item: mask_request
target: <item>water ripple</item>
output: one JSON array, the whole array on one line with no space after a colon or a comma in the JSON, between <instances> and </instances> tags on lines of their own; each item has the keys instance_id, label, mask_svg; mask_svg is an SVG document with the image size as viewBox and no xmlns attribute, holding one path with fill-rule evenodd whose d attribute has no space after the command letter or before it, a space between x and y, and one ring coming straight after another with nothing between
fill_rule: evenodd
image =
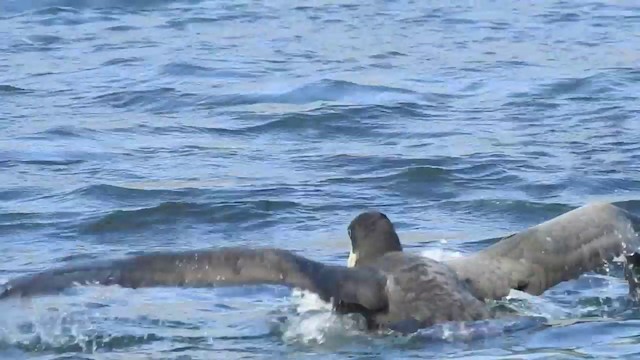
<instances>
[{"instance_id":1,"label":"water ripple","mask_svg":"<svg viewBox=\"0 0 640 360\"><path fill-rule=\"evenodd\" d=\"M301 205L290 201L279 201L261 200L255 201L220 203L215 205L201 203L181 202L165 202L153 207L131 210L118 210L111 212L97 220L92 221L83 227L83 232L98 234L112 232L138 230L160 224L176 223L182 221L213 224L224 223L244 223L259 220L263 220L275 215L279 211L294 208Z\"/></svg>"},{"instance_id":2,"label":"water ripple","mask_svg":"<svg viewBox=\"0 0 640 360\"><path fill-rule=\"evenodd\" d=\"M99 104L101 103L109 105L115 108L143 109L152 112L169 112L174 111L180 108L190 106L191 102L188 100L194 95L181 93L173 88L157 88L159 89L147 90L117 91L101 95L94 97L94 101Z\"/></svg>"},{"instance_id":3,"label":"water ripple","mask_svg":"<svg viewBox=\"0 0 640 360\"><path fill-rule=\"evenodd\" d=\"M0 84L0 95L6 96L24 94L29 93L32 91L26 89L20 88L15 86L9 85Z\"/></svg>"},{"instance_id":4,"label":"water ripple","mask_svg":"<svg viewBox=\"0 0 640 360\"><path fill-rule=\"evenodd\" d=\"M170 63L163 66L162 71L163 74L180 77L184 76L205 77L212 77L226 79L224 78L232 79L255 78L255 75L246 72L229 70L220 70L202 66L186 63Z\"/></svg>"},{"instance_id":5,"label":"water ripple","mask_svg":"<svg viewBox=\"0 0 640 360\"><path fill-rule=\"evenodd\" d=\"M117 32L124 32L137 30L141 29L140 27L129 25L115 25L117 26L113 26L105 28L105 30Z\"/></svg>"},{"instance_id":6,"label":"water ripple","mask_svg":"<svg viewBox=\"0 0 640 360\"><path fill-rule=\"evenodd\" d=\"M295 89L279 93L253 94L240 94L217 96L199 103L199 105L208 108L223 106L230 106L264 104L309 104L319 102L336 102L354 104L375 104L420 101L420 96L411 90L382 86L362 85L346 81L323 80L305 85Z\"/></svg>"},{"instance_id":7,"label":"water ripple","mask_svg":"<svg viewBox=\"0 0 640 360\"><path fill-rule=\"evenodd\" d=\"M151 9L176 3L197 4L202 0L138 0L134 1L124 0L32 0L30 1L10 1L3 3L1 9L8 12L24 12L34 9L38 12L51 13L49 12L60 13L74 12L79 9L96 9L115 8L124 9L128 8L135 9Z\"/></svg>"},{"instance_id":8,"label":"water ripple","mask_svg":"<svg viewBox=\"0 0 640 360\"><path fill-rule=\"evenodd\" d=\"M136 57L131 57L127 58L115 58L108 60L100 65L104 67L109 66L119 66L138 63L143 61L143 59Z\"/></svg>"}]
</instances>

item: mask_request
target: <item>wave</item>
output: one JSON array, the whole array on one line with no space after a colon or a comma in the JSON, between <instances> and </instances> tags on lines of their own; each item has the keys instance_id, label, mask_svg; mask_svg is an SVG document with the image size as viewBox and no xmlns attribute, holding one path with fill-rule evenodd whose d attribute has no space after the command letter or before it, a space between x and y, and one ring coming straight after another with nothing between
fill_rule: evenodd
<instances>
[{"instance_id":1,"label":"wave","mask_svg":"<svg viewBox=\"0 0 640 360\"><path fill-rule=\"evenodd\" d=\"M31 12L32 15L42 16L47 15L53 15L76 14L80 14L80 11L76 9L70 7L60 6L49 6L51 7L47 7L36 10Z\"/></svg>"},{"instance_id":2,"label":"wave","mask_svg":"<svg viewBox=\"0 0 640 360\"><path fill-rule=\"evenodd\" d=\"M132 108L136 110L144 110L152 112L169 112L186 107L192 106L193 102L188 99L193 99L194 95L187 93L182 93L173 88L156 88L158 89L144 90L118 91L100 95L93 98L94 102L106 104L118 109L123 108Z\"/></svg>"},{"instance_id":3,"label":"wave","mask_svg":"<svg viewBox=\"0 0 640 360\"><path fill-rule=\"evenodd\" d=\"M8 201L22 199L26 197L30 197L40 193L44 190L38 187L32 186L21 186L17 188L7 188L0 190L0 201Z\"/></svg>"},{"instance_id":4,"label":"wave","mask_svg":"<svg viewBox=\"0 0 640 360\"><path fill-rule=\"evenodd\" d=\"M268 120L258 124L239 127L223 130L241 134L262 134L272 132L291 132L298 136L300 130L309 130L309 135L316 134L322 138L328 135L343 136L353 136L359 138L371 137L377 140L382 136L394 136L386 130L390 126L385 123L389 117L411 117L423 112L418 109L410 109L406 104L398 105L343 105L331 104L321 106L301 112L288 112L277 116L270 115ZM450 132L433 132L420 137L438 137L447 136ZM220 127L217 131L223 131Z\"/></svg>"},{"instance_id":5,"label":"wave","mask_svg":"<svg viewBox=\"0 0 640 360\"><path fill-rule=\"evenodd\" d=\"M5 161L8 165L19 164L45 166L68 166L81 164L89 160L95 155L103 156L103 154L95 154L83 152L68 152L46 151L33 152L13 151L4 151L0 150L0 155L6 159Z\"/></svg>"},{"instance_id":6,"label":"wave","mask_svg":"<svg viewBox=\"0 0 640 360\"><path fill-rule=\"evenodd\" d=\"M4 234L9 234L13 232L32 231L36 229L43 229L53 224L48 216L46 221L42 215L42 214L22 212L18 213L0 213L0 229Z\"/></svg>"},{"instance_id":7,"label":"wave","mask_svg":"<svg viewBox=\"0 0 640 360\"><path fill-rule=\"evenodd\" d=\"M625 209L629 211L637 214L640 215L640 200L621 200L617 201L613 200L612 203L617 206Z\"/></svg>"},{"instance_id":8,"label":"wave","mask_svg":"<svg viewBox=\"0 0 640 360\"><path fill-rule=\"evenodd\" d=\"M143 61L143 59L139 57L128 57L124 58L114 58L106 61L101 64L101 66L110 66L127 65L137 63L139 63Z\"/></svg>"},{"instance_id":9,"label":"wave","mask_svg":"<svg viewBox=\"0 0 640 360\"><path fill-rule=\"evenodd\" d=\"M200 65L192 64L184 62L173 62L162 66L161 73L166 75L177 76L209 77L223 79L249 79L257 77L254 74L246 72L229 69L216 69Z\"/></svg>"},{"instance_id":10,"label":"wave","mask_svg":"<svg viewBox=\"0 0 640 360\"><path fill-rule=\"evenodd\" d=\"M298 87L294 89L282 92L255 94L234 94L214 96L199 103L200 107L209 108L224 106L230 106L264 104L290 104L297 105L321 102L339 103L355 105L375 105L401 103L406 102L411 103L423 101L424 97L417 93L407 89L376 85L363 85L347 81L325 79Z\"/></svg>"},{"instance_id":11,"label":"wave","mask_svg":"<svg viewBox=\"0 0 640 360\"><path fill-rule=\"evenodd\" d=\"M79 214L66 212L10 212L8 213L0 213L0 231L6 234L15 233L32 232L41 230L50 229L62 226L69 226L75 222L75 220L71 220Z\"/></svg>"},{"instance_id":12,"label":"wave","mask_svg":"<svg viewBox=\"0 0 640 360\"><path fill-rule=\"evenodd\" d=\"M511 198L507 199L493 198L484 198L480 199L458 200L444 200L433 205L448 212L465 213L472 216L479 216L481 213L483 217L490 218L494 217L503 223L506 217L512 222L521 226L524 224L535 224L560 215L568 211L573 210L577 206L561 203L543 202L539 202L527 200L518 200Z\"/></svg>"},{"instance_id":13,"label":"wave","mask_svg":"<svg viewBox=\"0 0 640 360\"><path fill-rule=\"evenodd\" d=\"M304 113L294 113L284 115L274 120L270 120L261 124L236 129L236 132L251 134L262 134L272 132L297 132L301 130L306 130L317 131L318 135L325 136L333 134L347 135L357 133L362 136L371 135L371 129L349 114L350 110L340 110L330 111L321 110L319 111L308 111ZM376 109L371 109L372 113L376 113Z\"/></svg>"},{"instance_id":14,"label":"wave","mask_svg":"<svg viewBox=\"0 0 640 360\"><path fill-rule=\"evenodd\" d=\"M124 201L130 202L140 200L151 200L160 198L165 199L176 197L176 198L186 196L189 192L182 189L169 190L155 189L151 188L143 189L129 188L129 187L101 184L78 188L67 195L72 196L76 195L99 200Z\"/></svg>"},{"instance_id":15,"label":"wave","mask_svg":"<svg viewBox=\"0 0 640 360\"><path fill-rule=\"evenodd\" d=\"M8 166L21 165L44 166L75 166L98 160L104 160L112 157L116 154L106 151L88 151L90 150L64 151L58 150L52 147L40 146L37 152L31 149L27 150L22 150L8 151L0 150L0 155L6 159L2 165ZM62 131L54 136L64 138L72 138L79 143L86 138L82 129L79 133L72 132L66 133L63 129ZM50 136L55 134L50 134L45 131L31 136L18 137L18 139L24 141L29 141L35 139L40 140L44 137ZM91 131L87 131L86 134L91 134ZM53 133L58 132L54 128Z\"/></svg>"},{"instance_id":16,"label":"wave","mask_svg":"<svg viewBox=\"0 0 640 360\"><path fill-rule=\"evenodd\" d=\"M67 26L73 26L98 22L112 22L120 20L114 16L104 15L83 15L76 12L68 12L66 13L60 13L39 19L33 19L31 16L23 22L36 23L45 26L56 26L60 25Z\"/></svg>"},{"instance_id":17,"label":"wave","mask_svg":"<svg viewBox=\"0 0 640 360\"><path fill-rule=\"evenodd\" d=\"M10 347L20 350L24 352L43 353L53 352L58 353L94 353L98 351L111 351L128 348L152 343L164 340L164 338L157 336L153 333L140 335L112 335L105 333L106 334L81 335L83 334L59 337L49 339L36 335L22 342L0 340L0 349Z\"/></svg>"},{"instance_id":18,"label":"wave","mask_svg":"<svg viewBox=\"0 0 640 360\"><path fill-rule=\"evenodd\" d=\"M130 25L117 25L115 26L107 27L105 30L117 32L124 32L138 30L142 28L136 26Z\"/></svg>"},{"instance_id":19,"label":"wave","mask_svg":"<svg viewBox=\"0 0 640 360\"><path fill-rule=\"evenodd\" d=\"M99 132L95 130L81 127L73 126L55 126L43 131L35 133L36 136L40 136L45 137L49 139L52 137L71 138L92 138L96 136Z\"/></svg>"},{"instance_id":20,"label":"wave","mask_svg":"<svg viewBox=\"0 0 640 360\"><path fill-rule=\"evenodd\" d=\"M293 128L336 122L341 122L357 131L356 127L376 119L384 119L393 114L400 116L424 115L424 111L431 106L426 101L427 97L406 89L381 86L362 85L344 81L325 80L286 91L257 94L233 94L207 95L183 92L171 87L137 90L115 91L92 97L93 104L106 105L119 109L128 109L136 111L146 111L154 113L178 112L186 108L208 111L225 107L241 107L259 105L272 105L315 106L315 109L306 109L302 112L289 111L282 113L280 118L273 119L273 114L267 114L271 119L261 124L245 126L243 131L262 131L266 129ZM257 74L240 72L235 70L213 69L198 65L182 63L166 64L162 71L167 75L224 78L228 80L235 78L251 78ZM123 61L112 58L107 65L121 65Z\"/></svg>"},{"instance_id":21,"label":"wave","mask_svg":"<svg viewBox=\"0 0 640 360\"><path fill-rule=\"evenodd\" d=\"M514 93L510 95L511 98L520 99L526 99L530 101L515 100L515 103L506 103L510 105L525 105L536 106L542 109L555 109L560 105L551 100L593 101L598 99L609 100L615 96L628 96L625 90L629 85L638 81L640 72L631 68L610 68L606 69L602 69L589 75L580 77L573 77L558 79L548 83L539 85L531 91Z\"/></svg>"},{"instance_id":22,"label":"wave","mask_svg":"<svg viewBox=\"0 0 640 360\"><path fill-rule=\"evenodd\" d=\"M53 166L66 166L84 163L86 160L78 159L35 159L31 160L17 160L16 162L18 163L30 165Z\"/></svg>"},{"instance_id":23,"label":"wave","mask_svg":"<svg viewBox=\"0 0 640 360\"><path fill-rule=\"evenodd\" d=\"M46 310L30 309L36 313L28 315L16 305L12 317L2 319L0 329L0 351L10 349L28 353L94 353L98 351L123 349L164 340L163 338L151 332L140 334L135 333L115 335L105 329L94 328L89 324L94 321L93 316L81 310L60 311L54 308ZM3 306L12 305L11 302L3 304Z\"/></svg>"},{"instance_id":24,"label":"wave","mask_svg":"<svg viewBox=\"0 0 640 360\"><path fill-rule=\"evenodd\" d=\"M186 199L209 198L214 195L220 198L237 198L241 197L248 201L258 201L266 197L279 197L286 196L296 189L285 185L269 187L259 187L254 185L249 189L219 189L219 180L187 180L183 181L177 180L171 180L165 181L154 181L123 183L119 185L99 184L82 187L65 194L65 196L82 196L94 199L126 203L147 200L156 201L160 199L166 201L178 201ZM213 187L216 192L211 192Z\"/></svg>"},{"instance_id":25,"label":"wave","mask_svg":"<svg viewBox=\"0 0 640 360\"><path fill-rule=\"evenodd\" d=\"M300 130L309 130L310 135L315 133L319 136L335 135L346 136L356 136L360 138L367 136L378 139L382 136L393 135L385 131L387 125L382 123L390 116L405 117L415 116L422 112L418 109L410 109L404 105L370 105L360 106L338 105L325 105L303 111L287 111L281 114L257 115L248 115L246 120L231 120L216 127L206 126L199 122L195 124L182 124L178 122L170 125L157 125L139 124L133 127L111 129L118 131L141 133L146 132L154 134L173 134L177 133L188 134L208 133L213 134L245 136L250 135L260 135L268 133L282 133L289 132L297 136ZM104 99L111 101L117 100L121 102L116 106L124 106L123 100L141 104L152 104L153 99L142 99L126 98L123 93L107 95ZM426 134L420 134L421 138L435 138L466 134L464 131L433 131ZM159 109L167 110L166 106L156 104ZM169 97L180 96L170 92ZM180 111L176 107L171 111ZM163 100L155 99L162 104ZM143 110L151 107L143 106Z\"/></svg>"},{"instance_id":26,"label":"wave","mask_svg":"<svg viewBox=\"0 0 640 360\"><path fill-rule=\"evenodd\" d=\"M469 163L468 158L465 162L457 158L427 159L403 159L381 158L376 162L370 157L361 158L347 156L343 159L338 155L324 161L331 162L344 163L356 168L360 162L363 166L356 172L352 172L350 177L333 177L326 180L331 183L345 181L367 183L378 183L396 186L408 186L413 188L417 185L422 185L450 187L456 187L472 185L474 189L491 188L497 183L509 182L513 184L524 183L523 179L505 169L497 163ZM479 184L475 181L480 179L484 182ZM422 187L415 191L423 191Z\"/></svg>"},{"instance_id":27,"label":"wave","mask_svg":"<svg viewBox=\"0 0 640 360\"><path fill-rule=\"evenodd\" d=\"M291 209L301 206L297 203L289 201L255 200L257 201L242 201L218 203L214 205L202 203L175 201L164 202L159 205L131 210L114 210L96 220L89 221L82 227L81 232L92 234L135 230L156 225L171 224L196 221L200 223L247 223L266 219L274 215L278 211Z\"/></svg>"},{"instance_id":28,"label":"wave","mask_svg":"<svg viewBox=\"0 0 640 360\"><path fill-rule=\"evenodd\" d=\"M56 166L63 166L79 164L80 164L86 161L84 160L79 159L59 160L47 160L41 159L43 160L23 160L19 161L20 163L30 165Z\"/></svg>"},{"instance_id":29,"label":"wave","mask_svg":"<svg viewBox=\"0 0 640 360\"><path fill-rule=\"evenodd\" d=\"M23 94L30 93L33 91L26 89L22 88L13 86L12 85L0 84L0 96L6 96L10 95Z\"/></svg>"},{"instance_id":30,"label":"wave","mask_svg":"<svg viewBox=\"0 0 640 360\"><path fill-rule=\"evenodd\" d=\"M151 9L169 5L176 3L197 4L203 0L21 0L19 1L4 1L0 2L0 10L9 13L15 13L33 11L48 13L61 14L72 13L79 9Z\"/></svg>"},{"instance_id":31,"label":"wave","mask_svg":"<svg viewBox=\"0 0 640 360\"><path fill-rule=\"evenodd\" d=\"M265 18L276 18L275 16L263 13L247 11L246 10L241 12L237 11L218 15L214 17L205 17L201 16L191 17L186 17L178 19L173 19L166 22L166 23L157 27L162 28L168 28L178 30L186 30L190 25L207 24L215 24L219 26L219 23L230 22L238 23L241 22L249 23L258 21Z\"/></svg>"},{"instance_id":32,"label":"wave","mask_svg":"<svg viewBox=\"0 0 640 360\"><path fill-rule=\"evenodd\" d=\"M350 103L375 104L388 101L391 102L401 101L412 102L419 99L418 94L410 90L378 85L363 85L347 81L331 80L321 80L321 81L306 85L284 93L274 96L274 100L286 103L308 103L318 101L342 101Z\"/></svg>"}]
</instances>

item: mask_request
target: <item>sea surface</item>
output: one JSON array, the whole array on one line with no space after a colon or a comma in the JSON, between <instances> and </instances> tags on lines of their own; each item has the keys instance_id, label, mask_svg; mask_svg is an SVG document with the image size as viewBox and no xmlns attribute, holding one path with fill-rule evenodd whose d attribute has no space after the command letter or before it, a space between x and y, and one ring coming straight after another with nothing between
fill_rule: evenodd
<instances>
[{"instance_id":1,"label":"sea surface","mask_svg":"<svg viewBox=\"0 0 640 360\"><path fill-rule=\"evenodd\" d=\"M496 239L551 218L593 200L611 201L640 214L640 3L636 1L409 1L317 0L313 1L43 0L0 0L0 281L56 266L153 251L191 249L233 245L282 247L328 263L345 264L349 249L346 226L357 213L371 208L385 212L395 224L407 250L436 258L458 256L486 247ZM619 273L590 273L534 297L516 292L502 304L523 313L522 319L439 326L408 336L383 336L361 333L349 318L337 318L314 295L274 286L201 289L90 287L72 289L60 295L0 303L0 359L578 359L635 358L640 357L640 310L625 300L627 288Z\"/></svg>"}]
</instances>

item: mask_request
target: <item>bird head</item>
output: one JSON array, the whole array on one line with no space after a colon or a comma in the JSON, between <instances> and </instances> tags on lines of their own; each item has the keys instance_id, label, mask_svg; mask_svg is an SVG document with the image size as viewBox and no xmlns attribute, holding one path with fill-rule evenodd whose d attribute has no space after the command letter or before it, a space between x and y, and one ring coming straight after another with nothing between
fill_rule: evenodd
<instances>
[{"instance_id":1,"label":"bird head","mask_svg":"<svg viewBox=\"0 0 640 360\"><path fill-rule=\"evenodd\" d=\"M402 251L402 247L398 236L392 223L386 215L377 211L368 211L360 214L353 219L348 227L348 232L351 242L351 252L348 261L348 266L352 267L360 265L364 265L380 257L387 253L395 251Z\"/></svg>"}]
</instances>

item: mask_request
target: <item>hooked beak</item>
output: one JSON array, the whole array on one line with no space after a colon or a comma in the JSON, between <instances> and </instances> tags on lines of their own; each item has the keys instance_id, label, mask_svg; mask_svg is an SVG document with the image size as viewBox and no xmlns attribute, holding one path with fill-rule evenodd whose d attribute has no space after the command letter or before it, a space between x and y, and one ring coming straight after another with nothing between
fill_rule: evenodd
<instances>
[{"instance_id":1,"label":"hooked beak","mask_svg":"<svg viewBox=\"0 0 640 360\"><path fill-rule=\"evenodd\" d=\"M352 249L348 258L347 266L350 267L354 267L357 261L358 257L359 256L355 253L354 253Z\"/></svg>"}]
</instances>

